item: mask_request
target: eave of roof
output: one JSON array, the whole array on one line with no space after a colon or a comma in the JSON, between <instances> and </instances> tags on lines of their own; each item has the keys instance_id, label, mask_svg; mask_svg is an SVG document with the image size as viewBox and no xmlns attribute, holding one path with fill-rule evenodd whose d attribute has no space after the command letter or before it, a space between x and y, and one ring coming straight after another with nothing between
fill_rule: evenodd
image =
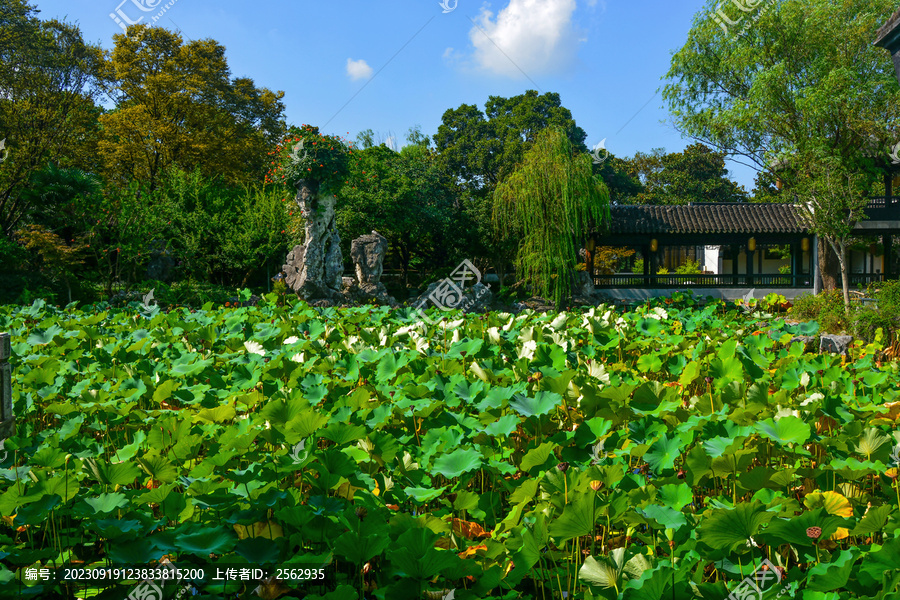
<instances>
[{"instance_id":1,"label":"eave of roof","mask_svg":"<svg viewBox=\"0 0 900 600\"><path fill-rule=\"evenodd\" d=\"M877 39L874 45L887 49L893 53L900 50L900 8L892 15L892 16L885 25L880 28L877 33Z\"/></svg>"},{"instance_id":2,"label":"eave of roof","mask_svg":"<svg viewBox=\"0 0 900 600\"><path fill-rule=\"evenodd\" d=\"M611 222L609 232L613 234L722 234L807 233L800 210L792 204L757 203L712 203L706 204L672 205L618 205L611 207Z\"/></svg>"}]
</instances>

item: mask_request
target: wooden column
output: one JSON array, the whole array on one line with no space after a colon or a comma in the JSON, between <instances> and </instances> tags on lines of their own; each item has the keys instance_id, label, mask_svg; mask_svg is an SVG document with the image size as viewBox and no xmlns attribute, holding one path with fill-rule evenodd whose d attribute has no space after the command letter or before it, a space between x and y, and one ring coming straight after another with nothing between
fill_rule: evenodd
<instances>
[{"instance_id":1,"label":"wooden column","mask_svg":"<svg viewBox=\"0 0 900 600\"><path fill-rule=\"evenodd\" d=\"M649 286L649 276L651 272L651 253L650 246L651 245L647 244L642 247L642 252L644 260L643 265L643 275L645 276L642 282L643 286Z\"/></svg>"},{"instance_id":2,"label":"wooden column","mask_svg":"<svg viewBox=\"0 0 900 600\"><path fill-rule=\"evenodd\" d=\"M750 251L748 247L747 252L747 285L753 285L753 279L754 267L753 263L755 258L755 251Z\"/></svg>"},{"instance_id":3,"label":"wooden column","mask_svg":"<svg viewBox=\"0 0 900 600\"><path fill-rule=\"evenodd\" d=\"M893 272L892 257L892 234L886 234L883 236L884 256L883 267L885 280L889 279Z\"/></svg>"},{"instance_id":4,"label":"wooden column","mask_svg":"<svg viewBox=\"0 0 900 600\"><path fill-rule=\"evenodd\" d=\"M790 246L791 250L791 287L798 287L798 279L800 268L802 261L802 251L799 243L793 241Z\"/></svg>"},{"instance_id":5,"label":"wooden column","mask_svg":"<svg viewBox=\"0 0 900 600\"><path fill-rule=\"evenodd\" d=\"M0 441L11 436L14 430L14 417L12 407L11 368L7 361L11 355L10 336L8 333L0 333Z\"/></svg>"},{"instance_id":6,"label":"wooden column","mask_svg":"<svg viewBox=\"0 0 900 600\"><path fill-rule=\"evenodd\" d=\"M737 287L738 283L739 267L738 265L740 249L738 245L731 245L732 265L733 285Z\"/></svg>"}]
</instances>

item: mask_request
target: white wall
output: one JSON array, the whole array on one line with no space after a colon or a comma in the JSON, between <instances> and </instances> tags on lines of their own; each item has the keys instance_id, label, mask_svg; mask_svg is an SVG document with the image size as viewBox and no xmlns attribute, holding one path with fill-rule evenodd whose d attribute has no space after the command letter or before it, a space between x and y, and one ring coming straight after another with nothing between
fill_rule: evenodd
<instances>
[{"instance_id":1,"label":"white wall","mask_svg":"<svg viewBox=\"0 0 900 600\"><path fill-rule=\"evenodd\" d=\"M721 274L722 262L720 258L720 248L717 246L704 246L703 261L703 270L710 272L713 274Z\"/></svg>"}]
</instances>

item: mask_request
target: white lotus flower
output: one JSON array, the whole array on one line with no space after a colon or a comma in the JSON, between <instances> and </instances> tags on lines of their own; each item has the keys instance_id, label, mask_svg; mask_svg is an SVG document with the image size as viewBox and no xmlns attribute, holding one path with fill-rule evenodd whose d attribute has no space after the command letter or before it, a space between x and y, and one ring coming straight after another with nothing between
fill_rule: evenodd
<instances>
[{"instance_id":1,"label":"white lotus flower","mask_svg":"<svg viewBox=\"0 0 900 600\"><path fill-rule=\"evenodd\" d=\"M258 343L254 341L250 340L243 343L247 352L252 354L256 354L261 356L265 356L265 351L263 347Z\"/></svg>"},{"instance_id":2,"label":"white lotus flower","mask_svg":"<svg viewBox=\"0 0 900 600\"><path fill-rule=\"evenodd\" d=\"M299 338L296 336L291 336L284 340L284 344L286 345L290 345L295 343L299 341Z\"/></svg>"},{"instance_id":3,"label":"white lotus flower","mask_svg":"<svg viewBox=\"0 0 900 600\"><path fill-rule=\"evenodd\" d=\"M816 392L809 395L809 397L801 402L799 406L805 406L814 402L822 400L826 397L821 392Z\"/></svg>"}]
</instances>

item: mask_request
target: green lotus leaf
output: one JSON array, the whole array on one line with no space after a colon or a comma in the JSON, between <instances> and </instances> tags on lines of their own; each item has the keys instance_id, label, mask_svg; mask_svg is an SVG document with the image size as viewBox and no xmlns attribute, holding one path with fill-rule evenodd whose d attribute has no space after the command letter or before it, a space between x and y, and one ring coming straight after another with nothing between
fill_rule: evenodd
<instances>
[{"instance_id":1,"label":"green lotus leaf","mask_svg":"<svg viewBox=\"0 0 900 600\"><path fill-rule=\"evenodd\" d=\"M138 458L137 461L140 466L152 479L166 483L172 483L178 475L177 469L166 457L158 456L147 456L142 458Z\"/></svg>"},{"instance_id":2,"label":"green lotus leaf","mask_svg":"<svg viewBox=\"0 0 900 600\"><path fill-rule=\"evenodd\" d=\"M131 504L128 499L124 494L118 493L103 493L96 497L86 498L83 501L92 509L95 514L106 514L127 507Z\"/></svg>"},{"instance_id":3,"label":"green lotus leaf","mask_svg":"<svg viewBox=\"0 0 900 600\"><path fill-rule=\"evenodd\" d=\"M435 460L432 468L432 472L442 475L448 479L452 479L458 477L464 473L479 469L482 465L483 457L480 452L471 448L466 449L458 449L447 454L443 454Z\"/></svg>"},{"instance_id":4,"label":"green lotus leaf","mask_svg":"<svg viewBox=\"0 0 900 600\"><path fill-rule=\"evenodd\" d=\"M745 552L749 550L749 539L758 534L762 526L770 521L775 516L771 513L766 512L765 507L756 502L752 503L740 503L732 509L715 509L704 514L698 529L700 540L711 547L724 549L728 551L736 551Z\"/></svg>"},{"instance_id":5,"label":"green lotus leaf","mask_svg":"<svg viewBox=\"0 0 900 600\"><path fill-rule=\"evenodd\" d=\"M380 381L392 381L396 377L398 372L406 365L410 362L410 356L405 353L388 353L383 356L379 362L377 368L377 375Z\"/></svg>"},{"instance_id":6,"label":"green lotus leaf","mask_svg":"<svg viewBox=\"0 0 900 600\"><path fill-rule=\"evenodd\" d=\"M686 506L694 502L693 492L690 486L683 484L669 484L660 486L658 498L665 506L672 508L677 511L681 511Z\"/></svg>"},{"instance_id":7,"label":"green lotus leaf","mask_svg":"<svg viewBox=\"0 0 900 600\"><path fill-rule=\"evenodd\" d=\"M665 433L664 435L651 445L649 450L644 456L644 460L646 460L655 474L660 474L663 470L673 468L676 460L680 457L682 448L682 443L680 439L676 437L670 439Z\"/></svg>"},{"instance_id":8,"label":"green lotus leaf","mask_svg":"<svg viewBox=\"0 0 900 600\"><path fill-rule=\"evenodd\" d=\"M807 588L814 591L827 592L844 588L848 581L852 570L860 552L855 547L848 550L842 550L837 556L832 558L828 563L821 563L814 566L809 570Z\"/></svg>"},{"instance_id":9,"label":"green lotus leaf","mask_svg":"<svg viewBox=\"0 0 900 600\"><path fill-rule=\"evenodd\" d=\"M224 554L233 550L237 541L237 536L231 529L223 527L213 527L209 528L200 527L192 528L189 532L178 534L176 538L179 550L186 553L193 554L203 557L207 557L211 554Z\"/></svg>"},{"instance_id":10,"label":"green lotus leaf","mask_svg":"<svg viewBox=\"0 0 900 600\"><path fill-rule=\"evenodd\" d=\"M787 519L777 518L771 521L764 532L760 533L759 538L768 543L779 544L792 544L796 546L812 546L817 539L827 540L839 527L844 525L845 521L837 517L828 516L823 508L818 508ZM821 532L818 538L814 538L809 535L810 527L819 527Z\"/></svg>"},{"instance_id":11,"label":"green lotus leaf","mask_svg":"<svg viewBox=\"0 0 900 600\"><path fill-rule=\"evenodd\" d=\"M468 358L470 361L480 351L484 344L484 340L480 339L468 339L462 340L453 344L447 353L447 358L460 359L464 359Z\"/></svg>"},{"instance_id":12,"label":"green lotus leaf","mask_svg":"<svg viewBox=\"0 0 900 600\"><path fill-rule=\"evenodd\" d=\"M18 527L24 525L38 525L44 523L51 511L59 505L61 501L60 497L54 494L47 494L36 501L19 507L16 513L15 524Z\"/></svg>"},{"instance_id":13,"label":"green lotus leaf","mask_svg":"<svg viewBox=\"0 0 900 600\"><path fill-rule=\"evenodd\" d=\"M638 512L646 517L655 521L664 529L668 528L677 529L688 523L684 513L678 510L665 506L652 504L644 508L638 510Z\"/></svg>"},{"instance_id":14,"label":"green lotus leaf","mask_svg":"<svg viewBox=\"0 0 900 600\"><path fill-rule=\"evenodd\" d=\"M516 428L521 421L519 416L514 415L504 415L494 422L487 425L482 431L493 438L508 437Z\"/></svg>"},{"instance_id":15,"label":"green lotus leaf","mask_svg":"<svg viewBox=\"0 0 900 600\"><path fill-rule=\"evenodd\" d=\"M484 399L477 405L478 411L483 411L500 409L509 404L509 400L516 394L524 390L524 386L506 387L494 386L489 390Z\"/></svg>"},{"instance_id":16,"label":"green lotus leaf","mask_svg":"<svg viewBox=\"0 0 900 600\"><path fill-rule=\"evenodd\" d=\"M402 489L406 495L421 503L429 502L441 496L446 488L447 487L435 488L407 487Z\"/></svg>"},{"instance_id":17,"label":"green lotus leaf","mask_svg":"<svg viewBox=\"0 0 900 600\"><path fill-rule=\"evenodd\" d=\"M594 492L574 495L565 507L561 516L549 523L549 534L558 540L558 545L570 539L587 535L594 530L596 520Z\"/></svg>"},{"instance_id":18,"label":"green lotus leaf","mask_svg":"<svg viewBox=\"0 0 900 600\"><path fill-rule=\"evenodd\" d=\"M162 558L169 550L158 546L156 542L160 541L161 536L157 534L148 539L140 538L133 540L115 540L110 542L108 546L109 558L113 563L124 565L142 565L149 564Z\"/></svg>"},{"instance_id":19,"label":"green lotus leaf","mask_svg":"<svg viewBox=\"0 0 900 600\"><path fill-rule=\"evenodd\" d=\"M348 531L337 538L334 542L332 548L336 556L360 566L367 561L381 554L392 542L389 534L390 529L387 525L372 518L366 518L359 522L358 531Z\"/></svg>"},{"instance_id":20,"label":"green lotus leaf","mask_svg":"<svg viewBox=\"0 0 900 600\"><path fill-rule=\"evenodd\" d=\"M32 346L38 346L51 344L56 337L64 333L65 330L56 324L54 324L45 331L35 330L27 337L27 343Z\"/></svg>"},{"instance_id":21,"label":"green lotus leaf","mask_svg":"<svg viewBox=\"0 0 900 600\"><path fill-rule=\"evenodd\" d=\"M642 318L637 321L635 326L636 330L640 332L643 335L651 337L658 336L662 330L662 325L660 321L656 319L646 319Z\"/></svg>"},{"instance_id":22,"label":"green lotus leaf","mask_svg":"<svg viewBox=\"0 0 900 600\"><path fill-rule=\"evenodd\" d=\"M334 442L339 446L343 446L363 438L366 434L366 428L362 426L339 422L332 422L325 429L321 431L321 436Z\"/></svg>"},{"instance_id":23,"label":"green lotus leaf","mask_svg":"<svg viewBox=\"0 0 900 600\"><path fill-rule=\"evenodd\" d=\"M783 417L776 421L772 419L768 419L757 424L756 429L761 435L779 444L805 444L809 439L811 435L811 431L810 426L798 417L792 416Z\"/></svg>"},{"instance_id":24,"label":"green lotus leaf","mask_svg":"<svg viewBox=\"0 0 900 600\"><path fill-rule=\"evenodd\" d=\"M529 472L536 467L544 465L559 445L552 442L545 442L538 447L530 449L523 457L519 466L522 471Z\"/></svg>"},{"instance_id":25,"label":"green lotus leaf","mask_svg":"<svg viewBox=\"0 0 900 600\"><path fill-rule=\"evenodd\" d=\"M538 391L532 398L524 395L517 395L515 400L510 401L509 406L519 413L527 417L540 416L548 414L560 405L562 401L562 397L558 394L552 392Z\"/></svg>"},{"instance_id":26,"label":"green lotus leaf","mask_svg":"<svg viewBox=\"0 0 900 600\"><path fill-rule=\"evenodd\" d=\"M199 411L196 417L196 419L203 422L218 423L225 423L234 420L236 415L236 411L233 406L227 405L221 405L214 408L205 408Z\"/></svg>"},{"instance_id":27,"label":"green lotus leaf","mask_svg":"<svg viewBox=\"0 0 900 600\"><path fill-rule=\"evenodd\" d=\"M406 577L419 580L429 579L445 570L455 566L461 560L455 553L435 548L435 542L438 536L428 529L424 528L413 528L402 533L387 552L388 557L392 564L396 568Z\"/></svg>"},{"instance_id":28,"label":"green lotus leaf","mask_svg":"<svg viewBox=\"0 0 900 600\"><path fill-rule=\"evenodd\" d=\"M884 531L885 526L892 511L891 505L883 505L881 506L869 508L866 514L850 532L850 536L865 536Z\"/></svg>"}]
</instances>

